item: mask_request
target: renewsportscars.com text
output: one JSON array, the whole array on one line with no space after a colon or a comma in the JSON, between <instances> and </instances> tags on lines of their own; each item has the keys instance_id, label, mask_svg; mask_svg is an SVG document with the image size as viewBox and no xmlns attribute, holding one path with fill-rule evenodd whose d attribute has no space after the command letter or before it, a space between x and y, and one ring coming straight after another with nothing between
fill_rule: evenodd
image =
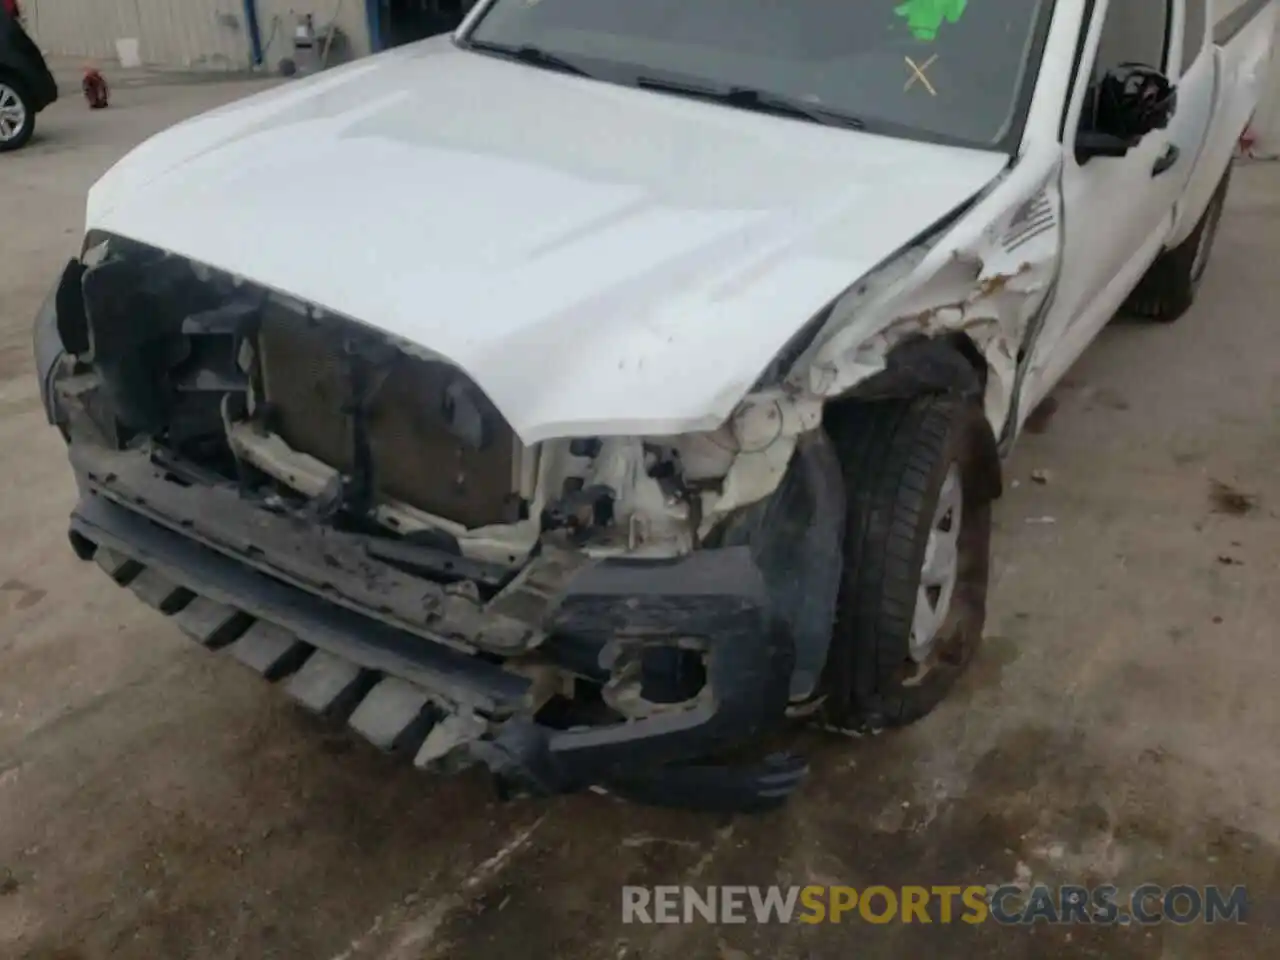
<instances>
[{"instance_id":1,"label":"renewsportscars.com text","mask_svg":"<svg viewBox=\"0 0 1280 960\"><path fill-rule=\"evenodd\" d=\"M1247 889L1242 887L1142 884L1125 893L1115 886L1040 885L1027 889L1011 885L989 887L985 885L877 886L715 886L698 888L677 886L627 886L622 888L622 921L627 924L680 924L703 923L812 924L858 922L875 924L906 923L1033 925L1037 923L1127 925L1245 922L1248 909Z\"/></svg>"}]
</instances>

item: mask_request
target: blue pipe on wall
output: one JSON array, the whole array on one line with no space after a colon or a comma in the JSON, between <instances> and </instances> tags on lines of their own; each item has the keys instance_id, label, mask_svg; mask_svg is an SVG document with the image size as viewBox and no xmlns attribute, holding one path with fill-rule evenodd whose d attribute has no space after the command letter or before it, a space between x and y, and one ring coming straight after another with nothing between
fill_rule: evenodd
<instances>
[{"instance_id":1,"label":"blue pipe on wall","mask_svg":"<svg viewBox=\"0 0 1280 960\"><path fill-rule=\"evenodd\" d=\"M382 30L382 8L386 0L366 0L366 12L370 42L370 48L372 52L379 52L385 48Z\"/></svg>"},{"instance_id":2,"label":"blue pipe on wall","mask_svg":"<svg viewBox=\"0 0 1280 960\"><path fill-rule=\"evenodd\" d=\"M244 12L251 49L252 65L256 67L261 65L263 61L263 53L261 36L257 13L256 0L244 0Z\"/></svg>"}]
</instances>

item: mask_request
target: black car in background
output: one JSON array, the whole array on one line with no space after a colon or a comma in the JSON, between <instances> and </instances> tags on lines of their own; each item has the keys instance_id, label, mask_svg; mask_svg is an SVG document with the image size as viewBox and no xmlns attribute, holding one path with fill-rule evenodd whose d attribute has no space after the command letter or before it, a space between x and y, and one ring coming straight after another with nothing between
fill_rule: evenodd
<instances>
[{"instance_id":1,"label":"black car in background","mask_svg":"<svg viewBox=\"0 0 1280 960\"><path fill-rule=\"evenodd\" d=\"M0 1L0 152L15 150L26 144L34 130L36 114L57 99L57 86L39 49L27 34L7 3Z\"/></svg>"}]
</instances>

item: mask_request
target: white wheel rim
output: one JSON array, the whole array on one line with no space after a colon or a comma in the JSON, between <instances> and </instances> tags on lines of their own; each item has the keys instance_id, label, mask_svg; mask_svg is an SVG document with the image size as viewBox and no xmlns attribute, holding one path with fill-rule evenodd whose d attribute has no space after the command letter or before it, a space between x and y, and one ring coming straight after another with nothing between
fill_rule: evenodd
<instances>
[{"instance_id":1,"label":"white wheel rim","mask_svg":"<svg viewBox=\"0 0 1280 960\"><path fill-rule=\"evenodd\" d=\"M940 632L947 620L958 577L959 567L959 539L962 523L963 489L958 465L953 463L949 467L941 488L928 535L909 642L909 655L914 662L923 663L931 656Z\"/></svg>"},{"instance_id":2,"label":"white wheel rim","mask_svg":"<svg viewBox=\"0 0 1280 960\"><path fill-rule=\"evenodd\" d=\"M7 142L16 138L26 123L26 108L14 89L0 82L0 142Z\"/></svg>"}]
</instances>

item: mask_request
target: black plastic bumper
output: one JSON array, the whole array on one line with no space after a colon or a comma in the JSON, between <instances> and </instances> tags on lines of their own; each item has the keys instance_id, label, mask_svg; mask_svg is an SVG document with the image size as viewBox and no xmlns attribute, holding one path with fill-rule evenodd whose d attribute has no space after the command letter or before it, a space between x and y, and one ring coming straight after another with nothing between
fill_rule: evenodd
<instances>
[{"instance_id":1,"label":"black plastic bumper","mask_svg":"<svg viewBox=\"0 0 1280 960\"><path fill-rule=\"evenodd\" d=\"M598 642L600 668L606 673L631 645L694 638L705 652L707 684L695 705L645 718L564 731L536 721L531 681L509 666L429 642L274 578L89 490L70 519L73 542L81 557L94 557L118 581L176 620L203 644L228 650L292 693L292 678L318 653L351 666L347 684L311 707L329 713L339 710L378 746L421 757L428 736L449 717L466 717L477 736L459 744L448 765L459 765L459 751L485 764L506 784L537 793L568 792L599 785L644 802L719 809L765 809L783 802L804 778L805 764L787 756L746 768L723 767L699 760L758 738L783 721L792 654L790 639L770 627L760 583L745 547L711 552L666 565L602 564L579 574L565 593L552 619L555 631L573 631L577 649ZM386 721L361 699L406 695L405 684L421 697ZM267 627L271 654L240 653L238 644Z\"/></svg>"},{"instance_id":2,"label":"black plastic bumper","mask_svg":"<svg viewBox=\"0 0 1280 960\"><path fill-rule=\"evenodd\" d=\"M582 730L554 731L526 721L511 722L483 749L485 760L496 769L512 768L533 782L581 787L602 779L629 782L637 772L712 755L736 745L755 741L778 726L785 716L795 645L774 616L764 580L747 547L736 547L693 554L673 562L606 562L586 568L569 583L549 624L552 634L597 647L599 667L615 674L621 661L649 645L682 643L699 649L705 660L706 685L692 705L642 718Z\"/></svg>"}]
</instances>

